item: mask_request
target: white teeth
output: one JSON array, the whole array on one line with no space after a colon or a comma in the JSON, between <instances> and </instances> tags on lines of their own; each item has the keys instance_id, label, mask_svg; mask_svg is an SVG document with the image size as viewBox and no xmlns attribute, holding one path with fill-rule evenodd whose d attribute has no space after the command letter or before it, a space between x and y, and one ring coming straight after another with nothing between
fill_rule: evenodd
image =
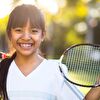
<instances>
[{"instance_id":1,"label":"white teeth","mask_svg":"<svg viewBox=\"0 0 100 100\"><path fill-rule=\"evenodd\" d=\"M26 48L31 47L33 45L31 44L20 44L21 47Z\"/></svg>"}]
</instances>

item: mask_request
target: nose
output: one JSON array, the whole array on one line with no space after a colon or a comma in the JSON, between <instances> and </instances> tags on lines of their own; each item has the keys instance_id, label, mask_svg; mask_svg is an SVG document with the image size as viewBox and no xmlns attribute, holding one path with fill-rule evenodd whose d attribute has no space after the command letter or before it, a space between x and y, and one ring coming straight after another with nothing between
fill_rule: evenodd
<instances>
[{"instance_id":1,"label":"nose","mask_svg":"<svg viewBox=\"0 0 100 100\"><path fill-rule=\"evenodd\" d=\"M31 38L31 34L29 33L23 33L22 38L24 40L30 40Z\"/></svg>"}]
</instances>

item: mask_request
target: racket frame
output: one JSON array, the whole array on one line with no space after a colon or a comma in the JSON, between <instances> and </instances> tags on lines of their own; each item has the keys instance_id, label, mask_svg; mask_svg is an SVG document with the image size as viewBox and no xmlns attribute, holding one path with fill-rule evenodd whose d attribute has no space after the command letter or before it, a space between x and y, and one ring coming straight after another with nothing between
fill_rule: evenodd
<instances>
[{"instance_id":1,"label":"racket frame","mask_svg":"<svg viewBox=\"0 0 100 100\"><path fill-rule=\"evenodd\" d=\"M61 67L61 64L63 63L61 63L65 54L71 49L78 46L83 45L87 45L96 47L100 47L100 45L96 44L86 43L82 43L84 44L77 44L70 47L65 50L61 56L59 60L59 68L61 73L64 78L65 79L69 82L75 85L83 87L88 87L88 88L92 87L96 87L100 86L100 83L97 84L96 82L94 85L85 85L74 82L68 79L66 75L64 73Z\"/></svg>"}]
</instances>

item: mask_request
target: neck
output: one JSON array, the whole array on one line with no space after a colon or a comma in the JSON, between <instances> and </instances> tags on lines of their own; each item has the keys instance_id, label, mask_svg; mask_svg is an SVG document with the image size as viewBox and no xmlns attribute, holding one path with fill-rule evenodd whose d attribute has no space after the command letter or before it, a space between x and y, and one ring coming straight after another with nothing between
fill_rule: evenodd
<instances>
[{"instance_id":1,"label":"neck","mask_svg":"<svg viewBox=\"0 0 100 100\"><path fill-rule=\"evenodd\" d=\"M42 57L37 53L36 54L28 56L25 56L17 54L15 60L16 64L21 65L34 64L34 63L43 61L44 58Z\"/></svg>"},{"instance_id":2,"label":"neck","mask_svg":"<svg viewBox=\"0 0 100 100\"><path fill-rule=\"evenodd\" d=\"M36 68L38 67L43 60L44 58L37 54L33 55L27 57L24 57L20 55L21 56L17 55L16 54L15 62L18 67L25 76L26 76Z\"/></svg>"}]
</instances>

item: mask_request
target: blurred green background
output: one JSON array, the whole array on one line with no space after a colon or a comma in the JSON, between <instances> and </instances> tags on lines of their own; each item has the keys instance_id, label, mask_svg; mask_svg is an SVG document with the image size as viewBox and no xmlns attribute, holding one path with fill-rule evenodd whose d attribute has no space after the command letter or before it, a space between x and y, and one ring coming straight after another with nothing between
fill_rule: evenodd
<instances>
[{"instance_id":1,"label":"blurred green background","mask_svg":"<svg viewBox=\"0 0 100 100\"><path fill-rule=\"evenodd\" d=\"M34 4L38 6L43 12L45 16L46 24L47 36L45 40L42 44L40 49L41 49L43 56L47 57L45 58L55 59L59 59L59 58L65 49L75 44L84 43L91 43L100 44L100 21L100 0L0 0L0 51L8 53L11 53L13 49L11 48L13 48L9 41L8 40L6 34L6 29L7 21L9 17L9 14L14 7L20 4L26 3L27 4ZM81 88L82 92L86 94L88 90L87 88Z\"/></svg>"}]
</instances>

